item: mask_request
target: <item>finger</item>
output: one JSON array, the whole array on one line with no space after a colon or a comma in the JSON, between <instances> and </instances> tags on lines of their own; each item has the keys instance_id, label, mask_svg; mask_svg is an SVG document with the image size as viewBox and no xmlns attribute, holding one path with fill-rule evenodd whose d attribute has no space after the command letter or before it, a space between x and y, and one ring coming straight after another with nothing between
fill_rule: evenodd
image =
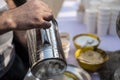
<instances>
[{"instance_id":1,"label":"finger","mask_svg":"<svg viewBox=\"0 0 120 80\"><path fill-rule=\"evenodd\" d=\"M28 1L33 1L31 0L25 0Z\"/></svg>"},{"instance_id":2,"label":"finger","mask_svg":"<svg viewBox=\"0 0 120 80\"><path fill-rule=\"evenodd\" d=\"M49 21L44 21L43 25L42 23L42 28L46 29L51 27L51 23L47 22Z\"/></svg>"},{"instance_id":3,"label":"finger","mask_svg":"<svg viewBox=\"0 0 120 80\"><path fill-rule=\"evenodd\" d=\"M42 28L46 29L51 27L51 24L47 21L43 21L43 23L42 24L38 23L35 25L33 26L36 28Z\"/></svg>"},{"instance_id":4,"label":"finger","mask_svg":"<svg viewBox=\"0 0 120 80\"><path fill-rule=\"evenodd\" d=\"M6 0L6 4L7 3L9 8L11 9L16 8L16 6L13 0Z\"/></svg>"},{"instance_id":5,"label":"finger","mask_svg":"<svg viewBox=\"0 0 120 80\"><path fill-rule=\"evenodd\" d=\"M51 21L53 19L53 15L52 14L48 16L44 16L43 19L46 21Z\"/></svg>"}]
</instances>

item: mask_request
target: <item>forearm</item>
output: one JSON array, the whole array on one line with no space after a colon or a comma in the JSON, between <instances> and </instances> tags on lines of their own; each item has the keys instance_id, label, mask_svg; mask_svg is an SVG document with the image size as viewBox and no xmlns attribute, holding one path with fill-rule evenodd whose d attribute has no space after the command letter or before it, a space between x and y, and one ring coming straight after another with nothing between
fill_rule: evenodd
<instances>
[{"instance_id":1,"label":"forearm","mask_svg":"<svg viewBox=\"0 0 120 80\"><path fill-rule=\"evenodd\" d=\"M13 29L10 28L12 25L11 21L12 23L12 18L10 16L10 10L6 10L7 11L0 12L0 35L10 31ZM14 0L6 0L7 4L9 8L10 9L16 8L16 6L13 1Z\"/></svg>"},{"instance_id":2,"label":"forearm","mask_svg":"<svg viewBox=\"0 0 120 80\"><path fill-rule=\"evenodd\" d=\"M14 32L15 37L14 35L15 40L19 41L25 48L26 46L26 30L22 31L20 31L17 30L15 31ZM8 5L9 9L13 9L17 7L18 6L22 5L26 0L6 0Z\"/></svg>"},{"instance_id":3,"label":"forearm","mask_svg":"<svg viewBox=\"0 0 120 80\"><path fill-rule=\"evenodd\" d=\"M27 31L14 31L14 33L15 37L14 35L15 40L16 40L22 44L22 47L23 45L26 49L27 47L26 34Z\"/></svg>"}]
</instances>

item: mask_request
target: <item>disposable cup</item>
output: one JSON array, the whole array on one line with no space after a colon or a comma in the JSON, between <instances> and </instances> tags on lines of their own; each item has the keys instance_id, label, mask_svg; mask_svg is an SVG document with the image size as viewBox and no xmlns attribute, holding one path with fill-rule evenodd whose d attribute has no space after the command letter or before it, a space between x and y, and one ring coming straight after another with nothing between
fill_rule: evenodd
<instances>
[{"instance_id":1,"label":"disposable cup","mask_svg":"<svg viewBox=\"0 0 120 80\"><path fill-rule=\"evenodd\" d=\"M106 36L108 34L109 24L97 24L97 34L101 36Z\"/></svg>"},{"instance_id":2,"label":"disposable cup","mask_svg":"<svg viewBox=\"0 0 120 80\"><path fill-rule=\"evenodd\" d=\"M116 25L110 25L109 34L115 36L117 35L116 30Z\"/></svg>"}]
</instances>

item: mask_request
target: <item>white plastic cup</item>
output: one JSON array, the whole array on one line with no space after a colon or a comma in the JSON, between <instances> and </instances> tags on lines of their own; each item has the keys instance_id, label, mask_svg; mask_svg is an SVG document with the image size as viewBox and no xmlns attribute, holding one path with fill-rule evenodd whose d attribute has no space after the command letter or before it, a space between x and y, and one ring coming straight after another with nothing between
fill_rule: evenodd
<instances>
[{"instance_id":1,"label":"white plastic cup","mask_svg":"<svg viewBox=\"0 0 120 80\"><path fill-rule=\"evenodd\" d=\"M96 33L96 31L97 25L96 27L97 23L97 10L93 9L86 9L85 13L86 11L85 17L86 19L85 20L86 28L88 33Z\"/></svg>"},{"instance_id":2,"label":"white plastic cup","mask_svg":"<svg viewBox=\"0 0 120 80\"><path fill-rule=\"evenodd\" d=\"M98 6L99 12L99 13L108 14L111 12L111 8L108 6L100 6L99 8Z\"/></svg>"},{"instance_id":3,"label":"white plastic cup","mask_svg":"<svg viewBox=\"0 0 120 80\"><path fill-rule=\"evenodd\" d=\"M88 19L90 20L86 20L86 29L88 33L96 33L97 25L97 21L95 20Z\"/></svg>"},{"instance_id":4,"label":"white plastic cup","mask_svg":"<svg viewBox=\"0 0 120 80\"><path fill-rule=\"evenodd\" d=\"M86 29L88 33L94 33L92 34L96 33L96 25L95 24L91 25L86 24Z\"/></svg>"},{"instance_id":5,"label":"white plastic cup","mask_svg":"<svg viewBox=\"0 0 120 80\"><path fill-rule=\"evenodd\" d=\"M110 8L106 6L100 6L98 9L98 15L97 28L97 34L101 36L104 36L108 35L108 31L110 26L110 22L111 12L111 8Z\"/></svg>"},{"instance_id":6,"label":"white plastic cup","mask_svg":"<svg viewBox=\"0 0 120 80\"><path fill-rule=\"evenodd\" d=\"M109 24L98 24L97 27L97 34L101 36L104 36L108 35Z\"/></svg>"},{"instance_id":7,"label":"white plastic cup","mask_svg":"<svg viewBox=\"0 0 120 80\"><path fill-rule=\"evenodd\" d=\"M110 21L108 21L102 20L104 21L98 20L97 24L108 25L110 24Z\"/></svg>"},{"instance_id":8,"label":"white plastic cup","mask_svg":"<svg viewBox=\"0 0 120 80\"><path fill-rule=\"evenodd\" d=\"M110 25L109 32L110 35L115 36L117 35L116 30L116 23L114 23Z\"/></svg>"},{"instance_id":9,"label":"white plastic cup","mask_svg":"<svg viewBox=\"0 0 120 80\"><path fill-rule=\"evenodd\" d=\"M98 19L98 20L103 21L103 20L108 21L110 20L111 16L110 15L108 16L100 16L99 14Z\"/></svg>"},{"instance_id":10,"label":"white plastic cup","mask_svg":"<svg viewBox=\"0 0 120 80\"><path fill-rule=\"evenodd\" d=\"M111 18L109 31L109 34L115 36L117 35L116 30L116 23L118 15L120 11L120 8L116 6L114 6L113 8L112 6L111 15L112 13Z\"/></svg>"},{"instance_id":11,"label":"white plastic cup","mask_svg":"<svg viewBox=\"0 0 120 80\"><path fill-rule=\"evenodd\" d=\"M118 6L113 6L111 10L113 16L114 15L118 15L120 11L120 7Z\"/></svg>"}]
</instances>

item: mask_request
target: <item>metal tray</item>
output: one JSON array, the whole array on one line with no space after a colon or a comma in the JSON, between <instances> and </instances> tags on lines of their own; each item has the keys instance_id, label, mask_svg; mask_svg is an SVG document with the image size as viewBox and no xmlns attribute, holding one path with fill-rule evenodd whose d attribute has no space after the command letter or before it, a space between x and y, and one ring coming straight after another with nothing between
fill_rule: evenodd
<instances>
[{"instance_id":1,"label":"metal tray","mask_svg":"<svg viewBox=\"0 0 120 80\"><path fill-rule=\"evenodd\" d=\"M67 68L64 74L57 76L52 79L47 79L50 80L92 80L89 74L81 68L79 68L73 65L69 64L68 63ZM35 76L34 78L30 72L26 75L26 76L24 80L38 80L40 79L35 79Z\"/></svg>"},{"instance_id":2,"label":"metal tray","mask_svg":"<svg viewBox=\"0 0 120 80\"><path fill-rule=\"evenodd\" d=\"M82 69L70 64L68 64L67 68L64 74L58 76L53 79L54 80L91 80L91 78L89 74L85 71Z\"/></svg>"}]
</instances>

